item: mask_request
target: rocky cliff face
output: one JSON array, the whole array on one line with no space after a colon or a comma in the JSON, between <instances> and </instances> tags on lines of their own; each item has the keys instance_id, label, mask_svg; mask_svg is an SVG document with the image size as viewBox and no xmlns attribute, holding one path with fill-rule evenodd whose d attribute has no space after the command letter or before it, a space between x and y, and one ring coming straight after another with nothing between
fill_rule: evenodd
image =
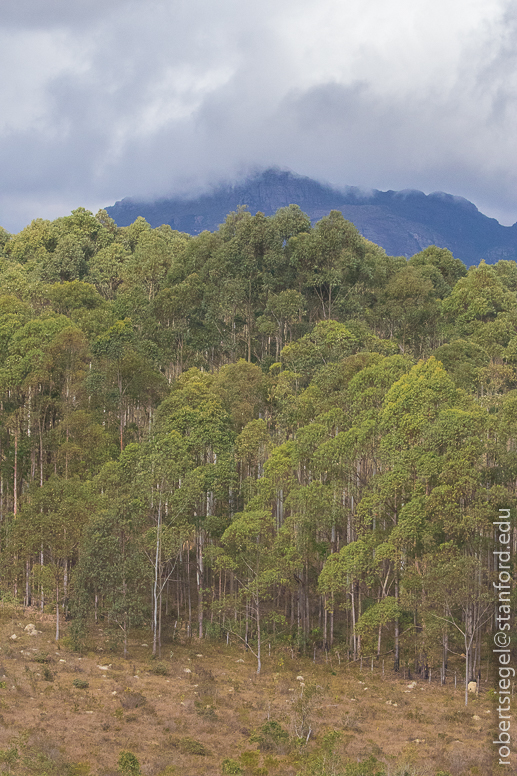
<instances>
[{"instance_id":1,"label":"rocky cliff face","mask_svg":"<svg viewBox=\"0 0 517 776\"><path fill-rule=\"evenodd\" d=\"M462 259L468 265L476 264L482 259L490 263L503 259L517 259L517 224L507 227L484 215L468 200L442 193L424 194L418 191L373 191L365 193L353 186L340 190L322 184L309 178L273 169L252 176L239 184L222 186L195 199L160 199L150 203L127 198L106 209L119 226L129 225L139 216L143 216L153 227L169 223L174 229L196 235L204 230L215 231L228 214L240 205L246 205L252 214L260 211L269 216L281 207L296 203L315 222L334 209L342 212L366 238L382 246L388 254L410 256L431 244L450 249L455 257Z\"/></svg>"}]
</instances>

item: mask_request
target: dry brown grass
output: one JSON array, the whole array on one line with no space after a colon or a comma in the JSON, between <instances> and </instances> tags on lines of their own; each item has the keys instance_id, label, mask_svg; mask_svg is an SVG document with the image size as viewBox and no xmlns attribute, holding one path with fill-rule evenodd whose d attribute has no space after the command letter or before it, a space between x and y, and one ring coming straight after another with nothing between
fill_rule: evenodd
<instances>
[{"instance_id":1,"label":"dry brown grass","mask_svg":"<svg viewBox=\"0 0 517 776\"><path fill-rule=\"evenodd\" d=\"M129 749L138 757L145 776L219 776L224 758L239 760L245 752L259 749L249 738L269 719L277 722L292 735L305 713L304 730L311 730L306 752L316 752L326 731L337 729L343 733L336 752L343 758L355 761L373 755L383 763L387 774L395 774L404 766L410 774L433 776L439 769L456 776L496 776L491 741L495 726L493 702L486 691L473 698L465 711L462 688L418 682L412 690L407 679L359 670L357 666L312 661L278 652L265 659L262 676L257 677L254 659L239 646L207 642L175 643L172 657L160 658L167 671L154 673L149 648L140 646L142 639L134 640L128 661L106 650L102 633L94 634L98 648L82 656L54 643L54 625L51 619L37 621L41 635L29 636L22 628L37 619L32 613L4 611L0 613L0 680L6 687L0 690L0 750L17 747L20 754L11 774L116 775L119 752ZM293 775L303 769L303 757L294 746L275 752L258 751L259 766L270 774ZM85 690L72 685L76 677L90 683ZM39 771L23 764L23 756L29 762L40 762ZM47 666L55 680L46 681L42 672ZM34 656L48 656L49 663L35 662ZM311 688L315 691L312 699L303 706ZM303 694L297 675L305 677Z\"/></svg>"}]
</instances>

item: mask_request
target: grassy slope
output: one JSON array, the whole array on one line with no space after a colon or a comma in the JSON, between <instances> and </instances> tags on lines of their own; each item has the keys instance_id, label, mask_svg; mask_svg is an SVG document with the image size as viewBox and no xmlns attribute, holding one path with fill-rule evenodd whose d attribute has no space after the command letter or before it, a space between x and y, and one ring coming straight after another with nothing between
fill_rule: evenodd
<instances>
[{"instance_id":1,"label":"grassy slope","mask_svg":"<svg viewBox=\"0 0 517 776\"><path fill-rule=\"evenodd\" d=\"M269 718L277 721L292 734L300 714L305 711L312 730L307 748L290 747L262 753L245 773L296 774L308 766L304 757L320 748L324 732L335 729L343 733L336 750L344 761L362 759L372 754L383 762L387 773L396 773L404 765L410 774L434 774L441 768L456 776L463 774L486 776L499 771L492 768L494 749L491 743L495 729L494 703L487 683L465 710L463 688L418 681L412 689L407 678L381 675L381 671L337 662L293 657L288 650L265 656L262 675L257 678L255 659L239 645L196 641L166 645L159 663L168 675L156 675L150 647L138 642L131 643L129 660L109 651L101 630L94 634L95 649L82 656L54 643L54 625L49 615L43 623L34 614L0 610L0 750L18 749L19 757L13 766L4 765L4 772L24 774L116 774L120 750L135 752L144 774L220 775L223 758L238 759L244 752L258 748L249 736ZM193 739L205 746L207 755L191 753ZM31 637L23 628L32 621L42 633ZM87 690L73 687L74 678L90 682ZM50 663L37 663L34 656L49 655ZM53 675L53 681L45 680L45 670ZM111 664L107 671L97 666Z\"/></svg>"}]
</instances>

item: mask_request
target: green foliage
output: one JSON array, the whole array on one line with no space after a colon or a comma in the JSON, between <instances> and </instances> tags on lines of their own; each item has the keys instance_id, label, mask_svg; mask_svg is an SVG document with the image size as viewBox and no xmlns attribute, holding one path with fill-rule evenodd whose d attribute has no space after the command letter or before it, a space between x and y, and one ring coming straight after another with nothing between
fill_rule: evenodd
<instances>
[{"instance_id":1,"label":"green foliage","mask_svg":"<svg viewBox=\"0 0 517 776\"><path fill-rule=\"evenodd\" d=\"M12 747L4 750L0 750L0 762L5 763L8 767L15 766L20 757L18 749L16 747Z\"/></svg>"},{"instance_id":2,"label":"green foliage","mask_svg":"<svg viewBox=\"0 0 517 776\"><path fill-rule=\"evenodd\" d=\"M344 776L386 776L386 772L376 758L373 755L360 763L353 763L349 762L345 767Z\"/></svg>"},{"instance_id":3,"label":"green foliage","mask_svg":"<svg viewBox=\"0 0 517 776\"><path fill-rule=\"evenodd\" d=\"M162 662L158 662L151 666L151 672L158 676L169 676L169 668L166 664Z\"/></svg>"},{"instance_id":4,"label":"green foliage","mask_svg":"<svg viewBox=\"0 0 517 776\"><path fill-rule=\"evenodd\" d=\"M224 776L228 776L242 774L244 773L243 769L238 761L230 758L225 758L222 763L221 768L221 772Z\"/></svg>"},{"instance_id":5,"label":"green foliage","mask_svg":"<svg viewBox=\"0 0 517 776\"><path fill-rule=\"evenodd\" d=\"M191 637L242 640L256 657L259 672L264 642L320 651L342 640L358 659L361 654L394 654L394 668L409 657L432 663L434 676L445 653L479 660L486 615L494 601L488 570L493 568L493 519L499 508L514 510L517 473L517 263L504 261L467 270L446 249L430 246L409 259L388 256L335 211L314 224L293 204L270 217L241 209L228 215L218 232L189 237L164 226L154 229L142 218L121 229L102 210L95 216L83 208L55 221L36 220L15 236L0 231L0 585L4 618L23 602L55 614L57 640L65 623L67 643L84 650L96 625L104 630L107 648L130 654L135 634L150 645L156 659L165 640ZM312 737L313 688L307 684L291 705L290 732L302 742ZM256 734L260 749L289 746L272 721ZM155 661L149 670L166 677L168 665ZM121 699L137 708L136 694Z\"/></svg>"},{"instance_id":6,"label":"green foliage","mask_svg":"<svg viewBox=\"0 0 517 776\"><path fill-rule=\"evenodd\" d=\"M44 654L40 654L36 653L32 658L32 660L38 663L43 664L50 663L51 659L48 655Z\"/></svg>"},{"instance_id":7,"label":"green foliage","mask_svg":"<svg viewBox=\"0 0 517 776\"><path fill-rule=\"evenodd\" d=\"M272 751L278 752L285 748L289 741L289 734L277 721L269 720L254 734L250 738L250 742L258 744L260 750L269 752Z\"/></svg>"},{"instance_id":8,"label":"green foliage","mask_svg":"<svg viewBox=\"0 0 517 776\"><path fill-rule=\"evenodd\" d=\"M253 750L247 750L240 755L240 759L243 765L247 769L254 770L259 766L260 755L257 751Z\"/></svg>"},{"instance_id":9,"label":"green foliage","mask_svg":"<svg viewBox=\"0 0 517 776\"><path fill-rule=\"evenodd\" d=\"M82 680L78 678L77 678L72 681L73 686L79 689L87 689L89 686L89 682L85 680Z\"/></svg>"},{"instance_id":10,"label":"green foliage","mask_svg":"<svg viewBox=\"0 0 517 776\"><path fill-rule=\"evenodd\" d=\"M118 770L125 776L137 776L141 773L139 761L133 753L129 751L121 751L118 760Z\"/></svg>"},{"instance_id":11,"label":"green foliage","mask_svg":"<svg viewBox=\"0 0 517 776\"><path fill-rule=\"evenodd\" d=\"M320 745L308 756L303 771L296 776L341 776L347 772L343 770L342 761L341 757L334 751L341 738L341 732L334 730L325 733Z\"/></svg>"},{"instance_id":12,"label":"green foliage","mask_svg":"<svg viewBox=\"0 0 517 776\"><path fill-rule=\"evenodd\" d=\"M179 748L182 753L187 754L202 756L207 756L211 754L208 748L202 743L191 737L180 737L178 744Z\"/></svg>"}]
</instances>

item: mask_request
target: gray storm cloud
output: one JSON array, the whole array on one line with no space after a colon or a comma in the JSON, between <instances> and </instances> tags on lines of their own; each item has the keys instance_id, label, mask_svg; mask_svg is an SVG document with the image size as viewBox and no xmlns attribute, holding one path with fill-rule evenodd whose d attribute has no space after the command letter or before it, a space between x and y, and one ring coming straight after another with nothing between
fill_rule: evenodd
<instances>
[{"instance_id":1,"label":"gray storm cloud","mask_svg":"<svg viewBox=\"0 0 517 776\"><path fill-rule=\"evenodd\" d=\"M517 23L508 0L432 0L350 0L346 4L333 0L241 3L234 0L153 0L84 0L80 3L19 0L0 9L0 105L0 224L16 232L33 218L61 216L80 204L94 210L125 196L144 197L193 192L261 166L278 165L340 186L355 185L365 188L443 190L469 198L488 214L507 224L517 220L517 150L513 136L517 113Z\"/></svg>"}]
</instances>

